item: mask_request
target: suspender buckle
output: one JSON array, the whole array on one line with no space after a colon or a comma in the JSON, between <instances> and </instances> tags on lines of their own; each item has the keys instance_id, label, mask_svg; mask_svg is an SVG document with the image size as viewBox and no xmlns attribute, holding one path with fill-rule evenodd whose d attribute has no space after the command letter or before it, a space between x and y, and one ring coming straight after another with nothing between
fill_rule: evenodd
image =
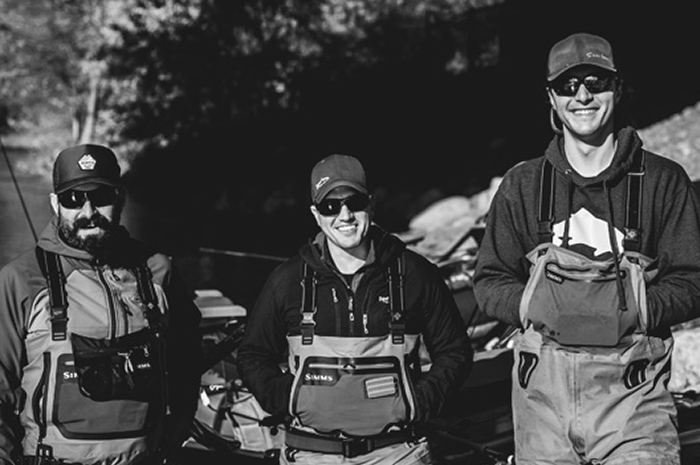
<instances>
[{"instance_id":1,"label":"suspender buckle","mask_svg":"<svg viewBox=\"0 0 700 465\"><path fill-rule=\"evenodd\" d=\"M51 307L51 316L50 320L51 324L51 328L52 340L57 341L62 341L66 340L67 336L67 323L69 318L67 316L67 306L63 306L59 307Z\"/></svg>"},{"instance_id":2,"label":"suspender buckle","mask_svg":"<svg viewBox=\"0 0 700 465\"><path fill-rule=\"evenodd\" d=\"M375 444L373 438L362 437L364 438L348 438L343 440L342 445L343 456L347 458L352 458L369 453L375 450Z\"/></svg>"}]
</instances>

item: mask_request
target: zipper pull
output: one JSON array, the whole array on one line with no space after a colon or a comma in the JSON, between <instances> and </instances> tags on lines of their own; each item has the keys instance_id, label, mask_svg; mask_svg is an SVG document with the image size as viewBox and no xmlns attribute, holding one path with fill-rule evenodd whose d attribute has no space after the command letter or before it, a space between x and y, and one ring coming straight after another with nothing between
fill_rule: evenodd
<instances>
[{"instance_id":1,"label":"zipper pull","mask_svg":"<svg viewBox=\"0 0 700 465\"><path fill-rule=\"evenodd\" d=\"M369 334L368 325L368 315L367 313L363 313L362 318L363 327L363 331L365 335Z\"/></svg>"}]
</instances>

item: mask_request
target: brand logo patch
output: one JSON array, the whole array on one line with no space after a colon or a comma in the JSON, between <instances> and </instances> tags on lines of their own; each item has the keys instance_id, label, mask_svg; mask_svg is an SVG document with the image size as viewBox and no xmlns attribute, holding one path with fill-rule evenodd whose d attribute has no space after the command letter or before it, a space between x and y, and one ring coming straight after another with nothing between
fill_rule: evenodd
<instances>
[{"instance_id":1,"label":"brand logo patch","mask_svg":"<svg viewBox=\"0 0 700 465\"><path fill-rule=\"evenodd\" d=\"M96 160L88 153L86 153L78 160L78 164L81 169L85 171L93 170L94 169L96 164Z\"/></svg>"},{"instance_id":2,"label":"brand logo patch","mask_svg":"<svg viewBox=\"0 0 700 465\"><path fill-rule=\"evenodd\" d=\"M315 187L317 191L330 180L330 177L326 176L327 177L322 177L315 185Z\"/></svg>"},{"instance_id":3,"label":"brand logo patch","mask_svg":"<svg viewBox=\"0 0 700 465\"><path fill-rule=\"evenodd\" d=\"M378 296L378 301L385 304L389 304L389 296Z\"/></svg>"}]
</instances>

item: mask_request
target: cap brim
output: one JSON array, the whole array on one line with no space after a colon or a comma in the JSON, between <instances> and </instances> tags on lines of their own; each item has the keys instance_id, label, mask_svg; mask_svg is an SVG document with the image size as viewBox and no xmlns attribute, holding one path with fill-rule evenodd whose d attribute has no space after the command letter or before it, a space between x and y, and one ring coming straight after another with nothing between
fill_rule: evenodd
<instances>
[{"instance_id":1,"label":"cap brim","mask_svg":"<svg viewBox=\"0 0 700 465\"><path fill-rule=\"evenodd\" d=\"M364 185L357 183L349 181L343 180L337 180L324 185L323 187L314 197L314 203L317 203L321 201L334 189L338 187L348 187L353 189L363 194L368 194L368 190Z\"/></svg>"},{"instance_id":2,"label":"cap brim","mask_svg":"<svg viewBox=\"0 0 700 465\"><path fill-rule=\"evenodd\" d=\"M585 62L586 63L578 63L570 65L562 69L557 72L552 74L547 78L548 82L552 81L559 77L560 75L569 70L575 68L579 66L592 66L607 70L617 74L617 70L615 67L603 65L602 64Z\"/></svg>"},{"instance_id":3,"label":"cap brim","mask_svg":"<svg viewBox=\"0 0 700 465\"><path fill-rule=\"evenodd\" d=\"M120 187L119 184L109 180L101 179L83 179L64 184L60 189L56 189L57 194L70 190L87 191L93 190L99 187L103 186Z\"/></svg>"}]
</instances>

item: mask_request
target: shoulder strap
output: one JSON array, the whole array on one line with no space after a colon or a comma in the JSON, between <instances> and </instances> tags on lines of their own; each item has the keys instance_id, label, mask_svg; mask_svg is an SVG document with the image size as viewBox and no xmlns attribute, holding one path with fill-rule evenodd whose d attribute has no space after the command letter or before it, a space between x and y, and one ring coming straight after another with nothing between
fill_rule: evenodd
<instances>
[{"instance_id":1,"label":"shoulder strap","mask_svg":"<svg viewBox=\"0 0 700 465\"><path fill-rule=\"evenodd\" d=\"M137 266L134 270L137 282L138 292L146 306L145 314L150 327L160 331L161 328L162 316L159 309L158 300L153 282L152 270L148 267L146 261Z\"/></svg>"},{"instance_id":2,"label":"shoulder strap","mask_svg":"<svg viewBox=\"0 0 700 465\"><path fill-rule=\"evenodd\" d=\"M300 326L303 345L309 345L313 342L315 322L314 317L316 311L315 294L317 281L314 270L312 270L307 262L302 260L302 278L301 282L302 292L302 303L301 308L302 320Z\"/></svg>"},{"instance_id":3,"label":"shoulder strap","mask_svg":"<svg viewBox=\"0 0 700 465\"><path fill-rule=\"evenodd\" d=\"M68 303L64 285L65 283L65 277L59 255L36 246L35 251L39 266L47 282L50 304L50 315L52 340L57 341L61 341L66 340L68 319L67 312Z\"/></svg>"},{"instance_id":4,"label":"shoulder strap","mask_svg":"<svg viewBox=\"0 0 700 465\"><path fill-rule=\"evenodd\" d=\"M405 332L404 309L404 286L403 263L403 252L398 258L391 263L388 269L389 293L389 299L391 318L389 326L393 344L403 344Z\"/></svg>"},{"instance_id":5,"label":"shoulder strap","mask_svg":"<svg viewBox=\"0 0 700 465\"><path fill-rule=\"evenodd\" d=\"M403 263L403 253L396 260L391 263L388 269L389 299L391 318L389 326L393 344L403 344L405 332L404 309L404 286ZM302 292L302 301L301 310L302 318L300 329L303 345L308 345L313 343L315 322L314 317L316 310L315 296L317 280L313 269L304 261L302 265L302 278L301 282Z\"/></svg>"},{"instance_id":6,"label":"shoulder strap","mask_svg":"<svg viewBox=\"0 0 700 465\"><path fill-rule=\"evenodd\" d=\"M553 208L554 190L554 176L552 164L545 158L542 164L539 191L538 226L538 244L548 243L552 241L553 233L552 227L554 212Z\"/></svg>"},{"instance_id":7,"label":"shoulder strap","mask_svg":"<svg viewBox=\"0 0 700 465\"><path fill-rule=\"evenodd\" d=\"M632 165L627 175L627 199L626 214L623 245L624 250L638 252L641 247L641 207L643 188L643 180L645 172L645 154L643 150L640 150L635 153Z\"/></svg>"},{"instance_id":8,"label":"shoulder strap","mask_svg":"<svg viewBox=\"0 0 700 465\"><path fill-rule=\"evenodd\" d=\"M43 275L47 282L51 311L51 325L52 341L66 341L68 316L67 317L68 302L65 287L65 276L59 255L53 252L47 251L36 245L35 252L38 263ZM149 327L160 329L161 316L158 305L158 300L152 280L152 273L145 262L134 269L139 295L146 305L146 317L149 323Z\"/></svg>"},{"instance_id":9,"label":"shoulder strap","mask_svg":"<svg viewBox=\"0 0 700 465\"><path fill-rule=\"evenodd\" d=\"M633 163L627 175L627 188L626 211L623 245L625 251L639 251L641 244L641 206L642 198L645 154L643 150L639 150L634 156ZM552 225L553 221L554 175L552 165L545 159L542 166L539 193L538 224L538 240L540 244L550 242L553 236Z\"/></svg>"}]
</instances>

